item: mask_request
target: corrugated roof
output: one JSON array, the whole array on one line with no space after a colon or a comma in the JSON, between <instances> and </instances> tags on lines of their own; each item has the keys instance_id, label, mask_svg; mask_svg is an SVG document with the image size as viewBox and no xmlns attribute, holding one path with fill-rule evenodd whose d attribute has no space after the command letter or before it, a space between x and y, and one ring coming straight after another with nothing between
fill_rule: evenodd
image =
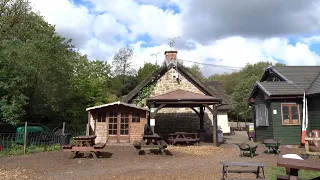
<instances>
[{"instance_id":1,"label":"corrugated roof","mask_svg":"<svg viewBox=\"0 0 320 180\"><path fill-rule=\"evenodd\" d=\"M320 72L314 81L310 86L308 89L306 94L308 95L313 94L320 94Z\"/></svg>"},{"instance_id":2,"label":"corrugated roof","mask_svg":"<svg viewBox=\"0 0 320 180\"><path fill-rule=\"evenodd\" d=\"M296 87L293 83L289 83L284 81L279 81L281 82L257 82L258 87L265 92L268 96L281 95L298 95L303 94L303 90L300 89Z\"/></svg>"},{"instance_id":3,"label":"corrugated roof","mask_svg":"<svg viewBox=\"0 0 320 180\"><path fill-rule=\"evenodd\" d=\"M110 106L117 105L123 105L125 106L134 108L148 111L150 110L147 108L136 106L132 104L125 103L123 102L118 101L116 102L110 103L97 106L86 108L86 111L93 110L93 109L97 109Z\"/></svg>"}]
</instances>

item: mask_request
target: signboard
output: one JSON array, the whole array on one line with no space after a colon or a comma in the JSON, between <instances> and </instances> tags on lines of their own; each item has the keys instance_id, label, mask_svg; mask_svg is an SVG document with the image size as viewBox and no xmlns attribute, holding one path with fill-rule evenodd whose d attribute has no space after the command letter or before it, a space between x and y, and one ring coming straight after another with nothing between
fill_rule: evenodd
<instances>
[{"instance_id":1,"label":"signboard","mask_svg":"<svg viewBox=\"0 0 320 180\"><path fill-rule=\"evenodd\" d=\"M150 119L150 126L155 126L155 119Z\"/></svg>"},{"instance_id":2,"label":"signboard","mask_svg":"<svg viewBox=\"0 0 320 180\"><path fill-rule=\"evenodd\" d=\"M273 114L277 114L277 110L273 110Z\"/></svg>"}]
</instances>

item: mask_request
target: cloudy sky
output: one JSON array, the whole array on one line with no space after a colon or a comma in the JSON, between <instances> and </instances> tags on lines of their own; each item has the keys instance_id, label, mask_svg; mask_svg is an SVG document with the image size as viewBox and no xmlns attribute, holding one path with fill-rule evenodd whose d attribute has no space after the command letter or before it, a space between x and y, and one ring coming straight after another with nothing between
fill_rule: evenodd
<instances>
[{"instance_id":1,"label":"cloudy sky","mask_svg":"<svg viewBox=\"0 0 320 180\"><path fill-rule=\"evenodd\" d=\"M58 32L64 37L73 39L73 43L78 47L81 52L87 54L92 59L111 61L114 54L119 48L129 44L135 47L133 62L138 69L145 62L155 62L156 58L150 54L158 53L157 58L159 64L164 60L164 51L169 50L168 39L178 37L175 49L178 50L178 58L184 60L186 65L192 65L191 61L202 63L238 67L242 67L247 63L254 63L260 61L282 62L288 65L320 65L320 0L290 0L289 4L287 0L243 0L239 1L231 0L29 0L48 22L55 25ZM201 65L203 72L208 75L227 70L224 68L216 68L209 66Z\"/></svg>"}]
</instances>

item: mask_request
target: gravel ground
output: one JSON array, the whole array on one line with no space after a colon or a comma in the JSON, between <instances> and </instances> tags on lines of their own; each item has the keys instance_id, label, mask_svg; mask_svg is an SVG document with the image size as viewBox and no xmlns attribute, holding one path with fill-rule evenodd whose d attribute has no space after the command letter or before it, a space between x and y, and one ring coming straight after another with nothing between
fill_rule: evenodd
<instances>
[{"instance_id":1,"label":"gravel ground","mask_svg":"<svg viewBox=\"0 0 320 180\"><path fill-rule=\"evenodd\" d=\"M175 179L187 179L191 180L196 179L221 179L221 173L222 167L219 161L254 161L263 162L268 166L276 166L276 161L278 156L264 154L265 147L262 145L258 146L257 156L251 159L250 157L239 157L239 151L238 147L232 144L225 144L217 148L207 145L184 147L168 147L168 156L149 154L141 155L131 146L108 146L104 149L103 158L97 159L85 158L69 159L70 153L59 151L41 153L30 155L0 158L0 179L8 179L12 180L17 179L44 179L49 180L62 179L75 179L79 180L86 179L96 180L103 179ZM296 149L283 147L281 154L294 153L301 153ZM255 177L246 175L234 175L234 177ZM239 138L239 136L228 136L230 137Z\"/></svg>"}]
</instances>

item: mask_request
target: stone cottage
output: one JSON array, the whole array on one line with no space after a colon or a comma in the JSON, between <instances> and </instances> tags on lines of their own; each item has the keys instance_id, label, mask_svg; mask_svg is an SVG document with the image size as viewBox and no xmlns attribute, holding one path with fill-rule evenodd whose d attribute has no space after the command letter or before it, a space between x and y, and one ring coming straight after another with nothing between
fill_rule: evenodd
<instances>
[{"instance_id":1,"label":"stone cottage","mask_svg":"<svg viewBox=\"0 0 320 180\"><path fill-rule=\"evenodd\" d=\"M147 107L148 105L146 99L153 98L163 95L176 93L176 95L183 93L198 96L203 96L213 97L222 100L217 109L217 123L222 129L223 133L229 133L230 129L228 125L228 112L231 108L229 97L224 89L219 82L205 82L196 76L187 68L180 63L177 58L177 51L165 51L165 60L162 66L151 74L127 95L123 97L122 101L128 103L143 107ZM209 109L204 107L204 115L203 122L200 124L199 116L200 108L181 107L175 108L167 108L165 107L159 110L155 116L156 123L155 127L155 131L165 136L169 133L178 132L192 132L205 131L207 141L212 141L213 121L213 115Z\"/></svg>"}]
</instances>

